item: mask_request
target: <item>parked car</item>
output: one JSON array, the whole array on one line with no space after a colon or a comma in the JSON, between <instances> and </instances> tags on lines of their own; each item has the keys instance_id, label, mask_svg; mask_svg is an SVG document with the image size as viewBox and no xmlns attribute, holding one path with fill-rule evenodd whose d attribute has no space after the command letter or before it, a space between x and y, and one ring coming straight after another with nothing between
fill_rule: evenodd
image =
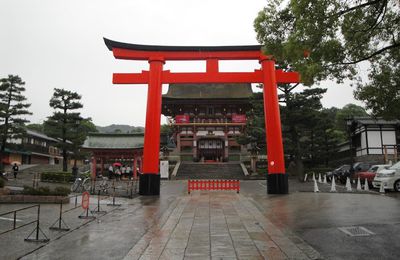
<instances>
[{"instance_id":1,"label":"parked car","mask_svg":"<svg viewBox=\"0 0 400 260\"><path fill-rule=\"evenodd\" d=\"M372 183L376 175L376 174L385 169L387 169L391 167L391 165L389 164L384 164L380 165L372 165L367 171L363 171L357 172L352 176L352 180L355 182L359 177L360 179L361 184L364 184L365 180L366 179L367 179L369 187L373 187Z\"/></svg>"},{"instance_id":2,"label":"parked car","mask_svg":"<svg viewBox=\"0 0 400 260\"><path fill-rule=\"evenodd\" d=\"M374 188L380 188L381 185L383 185L385 190L386 189L393 189L396 191L400 192L400 162L397 162L397 163L387 169L385 169L376 174L376 175L372 183Z\"/></svg>"},{"instance_id":3,"label":"parked car","mask_svg":"<svg viewBox=\"0 0 400 260\"><path fill-rule=\"evenodd\" d=\"M327 172L326 175L328 181L331 181L333 177L334 178L336 179L334 180L338 180L340 177L341 176L347 172L349 172L351 167L350 165L344 164L346 165L342 165L339 167L330 172Z\"/></svg>"},{"instance_id":4,"label":"parked car","mask_svg":"<svg viewBox=\"0 0 400 260\"><path fill-rule=\"evenodd\" d=\"M367 162L356 162L355 164L354 162L352 169L350 167L350 170L342 173L340 176L338 176L339 179L342 184L345 184L348 176L351 180L353 177L353 175L359 172L366 171L372 166L372 164Z\"/></svg>"}]
</instances>

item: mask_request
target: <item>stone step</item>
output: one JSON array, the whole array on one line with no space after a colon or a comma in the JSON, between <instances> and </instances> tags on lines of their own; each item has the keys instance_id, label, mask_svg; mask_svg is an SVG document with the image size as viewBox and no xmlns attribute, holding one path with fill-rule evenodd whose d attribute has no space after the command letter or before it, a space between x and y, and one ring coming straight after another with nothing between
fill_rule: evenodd
<instances>
[{"instance_id":1,"label":"stone step","mask_svg":"<svg viewBox=\"0 0 400 260\"><path fill-rule=\"evenodd\" d=\"M208 164L202 163L185 163L185 162L181 164L175 179L244 179L244 175L239 163L212 163Z\"/></svg>"}]
</instances>

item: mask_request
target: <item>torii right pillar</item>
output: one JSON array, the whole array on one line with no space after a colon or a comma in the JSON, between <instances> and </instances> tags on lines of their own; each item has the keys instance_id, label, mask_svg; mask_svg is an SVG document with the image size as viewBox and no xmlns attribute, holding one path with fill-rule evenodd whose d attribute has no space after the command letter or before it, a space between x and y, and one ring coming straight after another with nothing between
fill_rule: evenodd
<instances>
[{"instance_id":1,"label":"torii right pillar","mask_svg":"<svg viewBox=\"0 0 400 260\"><path fill-rule=\"evenodd\" d=\"M275 65L275 61L270 57L266 57L260 60L263 73L263 88L264 112L266 133L268 166L267 189L268 194L288 194L288 176L285 171L284 154L282 139L282 135L279 104L278 98Z\"/></svg>"}]
</instances>

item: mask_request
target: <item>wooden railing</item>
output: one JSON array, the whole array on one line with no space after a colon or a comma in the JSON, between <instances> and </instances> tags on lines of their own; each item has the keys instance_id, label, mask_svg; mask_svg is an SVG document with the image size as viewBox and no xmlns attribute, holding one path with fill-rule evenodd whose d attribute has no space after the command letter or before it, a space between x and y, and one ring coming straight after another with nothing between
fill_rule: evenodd
<instances>
[{"instance_id":1,"label":"wooden railing","mask_svg":"<svg viewBox=\"0 0 400 260\"><path fill-rule=\"evenodd\" d=\"M240 189L240 181L238 180L188 180L188 193L190 194L191 191L196 190L210 191L217 190L233 190L239 193Z\"/></svg>"}]
</instances>

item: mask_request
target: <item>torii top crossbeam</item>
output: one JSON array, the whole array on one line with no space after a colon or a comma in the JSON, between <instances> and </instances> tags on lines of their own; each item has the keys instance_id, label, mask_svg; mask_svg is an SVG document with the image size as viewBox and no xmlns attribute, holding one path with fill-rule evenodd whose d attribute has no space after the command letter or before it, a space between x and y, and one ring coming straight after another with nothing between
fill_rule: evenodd
<instances>
[{"instance_id":1,"label":"torii top crossbeam","mask_svg":"<svg viewBox=\"0 0 400 260\"><path fill-rule=\"evenodd\" d=\"M113 41L104 38L105 43L116 59L139 60L148 60L150 67L149 71L143 71L139 73L113 73L113 84L149 84L148 93L145 132L143 167L143 175L141 175L139 191L141 195L152 195L159 194L159 182L158 165L160 130L162 84L179 83L183 84L198 83L264 83L264 106L267 141L268 171L268 193L288 193L288 182L284 164L279 107L277 89L277 83L296 83L300 81L298 72L286 72L275 69L275 63L272 56L263 55L260 45L236 46L164 46L131 44ZM206 72L183 72L173 73L167 70L163 70L163 64L169 60L206 60ZM219 72L219 60L258 60L261 65L261 69L250 72Z\"/></svg>"}]
</instances>

